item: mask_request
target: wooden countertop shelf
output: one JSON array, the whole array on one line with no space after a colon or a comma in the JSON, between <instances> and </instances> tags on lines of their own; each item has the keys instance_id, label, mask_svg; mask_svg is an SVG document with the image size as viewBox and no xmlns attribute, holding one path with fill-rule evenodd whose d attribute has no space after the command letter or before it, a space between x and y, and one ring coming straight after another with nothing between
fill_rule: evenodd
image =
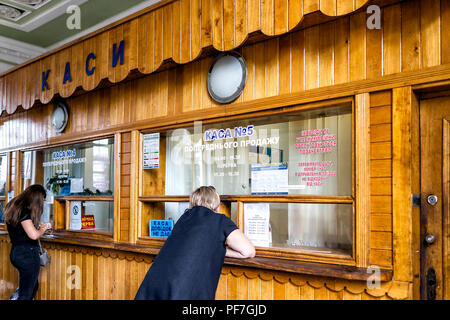
<instances>
[{"instance_id":1,"label":"wooden countertop shelf","mask_svg":"<svg viewBox=\"0 0 450 320\"><path fill-rule=\"evenodd\" d=\"M77 195L73 196L56 196L53 198L57 201L106 201L114 201L114 197L113 195L109 196L105 195Z\"/></svg>"},{"instance_id":2,"label":"wooden countertop shelf","mask_svg":"<svg viewBox=\"0 0 450 320\"><path fill-rule=\"evenodd\" d=\"M266 202L289 203L313 203L336 204L352 204L354 200L351 196L322 196L300 195L221 195L219 199L223 202L235 202L239 201L244 202ZM150 196L142 196L138 197L139 201L146 202L189 202L189 196L177 195L154 195Z\"/></svg>"},{"instance_id":3,"label":"wooden countertop shelf","mask_svg":"<svg viewBox=\"0 0 450 320\"><path fill-rule=\"evenodd\" d=\"M261 257L257 257L250 259L245 259L225 258L224 265L229 265L278 271L317 276L350 280L367 281L372 274L367 268L361 268L349 266L338 265L287 260ZM138 244L118 243L111 240L86 237L76 237L64 231L62 232L56 232L51 236L44 236L40 239L43 243L48 242L52 242L78 246L85 246L146 254L155 255L159 253L160 247L147 244ZM392 270L380 269L380 281L391 281L393 274ZM7 232L0 231L0 236L7 236Z\"/></svg>"}]
</instances>

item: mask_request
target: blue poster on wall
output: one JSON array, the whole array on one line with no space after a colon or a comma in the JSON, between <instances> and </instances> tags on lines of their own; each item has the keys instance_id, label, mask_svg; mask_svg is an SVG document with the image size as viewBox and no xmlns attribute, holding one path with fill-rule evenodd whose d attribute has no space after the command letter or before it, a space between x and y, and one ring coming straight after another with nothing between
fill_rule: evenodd
<instances>
[{"instance_id":1,"label":"blue poster on wall","mask_svg":"<svg viewBox=\"0 0 450 320\"><path fill-rule=\"evenodd\" d=\"M174 221L172 220L149 220L149 233L150 237L165 238L169 236L172 231L174 225Z\"/></svg>"}]
</instances>

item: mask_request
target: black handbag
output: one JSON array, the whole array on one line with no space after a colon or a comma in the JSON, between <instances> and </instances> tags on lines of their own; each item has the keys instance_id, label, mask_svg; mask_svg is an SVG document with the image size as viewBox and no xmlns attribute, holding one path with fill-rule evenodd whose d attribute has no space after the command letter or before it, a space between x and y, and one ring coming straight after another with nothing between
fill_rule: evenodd
<instances>
[{"instance_id":1,"label":"black handbag","mask_svg":"<svg viewBox=\"0 0 450 320\"><path fill-rule=\"evenodd\" d=\"M43 266L47 265L51 260L46 250L42 248L40 241L41 240L38 240L39 246L39 251L40 265Z\"/></svg>"}]
</instances>

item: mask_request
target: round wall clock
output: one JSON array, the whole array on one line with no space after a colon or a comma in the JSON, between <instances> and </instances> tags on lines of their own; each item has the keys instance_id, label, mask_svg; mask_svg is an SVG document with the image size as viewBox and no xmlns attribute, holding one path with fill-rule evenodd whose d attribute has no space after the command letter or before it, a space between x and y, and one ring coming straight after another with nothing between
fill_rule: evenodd
<instances>
[{"instance_id":1,"label":"round wall clock","mask_svg":"<svg viewBox=\"0 0 450 320\"><path fill-rule=\"evenodd\" d=\"M240 95L244 88L247 78L247 67L244 59L238 52L228 52L220 55L212 63L208 73L207 83L208 91L211 97L216 101L223 104L232 102Z\"/></svg>"},{"instance_id":2,"label":"round wall clock","mask_svg":"<svg viewBox=\"0 0 450 320\"><path fill-rule=\"evenodd\" d=\"M55 132L59 133L63 132L67 125L69 116L68 113L68 109L66 105L62 102L58 102L53 112L52 117L52 125Z\"/></svg>"}]
</instances>

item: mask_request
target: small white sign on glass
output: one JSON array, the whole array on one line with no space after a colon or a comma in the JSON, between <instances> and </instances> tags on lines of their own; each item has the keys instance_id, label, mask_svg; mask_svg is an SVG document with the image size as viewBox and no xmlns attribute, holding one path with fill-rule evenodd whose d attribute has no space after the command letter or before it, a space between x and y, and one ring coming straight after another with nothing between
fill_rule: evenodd
<instances>
[{"instance_id":1,"label":"small white sign on glass","mask_svg":"<svg viewBox=\"0 0 450 320\"><path fill-rule=\"evenodd\" d=\"M72 178L70 181L70 193L82 193L83 191L83 178Z\"/></svg>"},{"instance_id":2,"label":"small white sign on glass","mask_svg":"<svg viewBox=\"0 0 450 320\"><path fill-rule=\"evenodd\" d=\"M159 156L160 133L152 133L143 135L142 164L143 169L159 169Z\"/></svg>"},{"instance_id":3,"label":"small white sign on glass","mask_svg":"<svg viewBox=\"0 0 450 320\"><path fill-rule=\"evenodd\" d=\"M82 224L81 218L82 210L81 201L72 201L70 204L70 225L69 229L72 230L81 230Z\"/></svg>"},{"instance_id":4,"label":"small white sign on glass","mask_svg":"<svg viewBox=\"0 0 450 320\"><path fill-rule=\"evenodd\" d=\"M247 237L255 246L268 247L271 242L271 235L269 226L270 218L270 208L269 203L244 203L244 232Z\"/></svg>"}]
</instances>

